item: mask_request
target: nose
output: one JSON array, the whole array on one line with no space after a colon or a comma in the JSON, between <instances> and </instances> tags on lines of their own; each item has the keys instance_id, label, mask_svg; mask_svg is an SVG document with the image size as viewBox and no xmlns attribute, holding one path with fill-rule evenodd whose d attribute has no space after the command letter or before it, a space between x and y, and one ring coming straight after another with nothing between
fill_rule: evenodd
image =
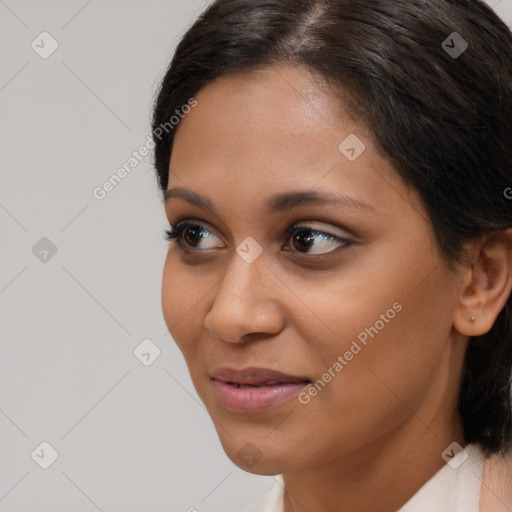
<instances>
[{"instance_id":1,"label":"nose","mask_svg":"<svg viewBox=\"0 0 512 512\"><path fill-rule=\"evenodd\" d=\"M232 343L243 343L253 338L257 334L261 336L274 336L282 330L284 325L284 315L278 299L279 291L283 286L262 255L251 263L247 263L236 252L233 260L219 283L210 308L205 318L204 325L205 329L212 333L222 341Z\"/></svg>"}]
</instances>

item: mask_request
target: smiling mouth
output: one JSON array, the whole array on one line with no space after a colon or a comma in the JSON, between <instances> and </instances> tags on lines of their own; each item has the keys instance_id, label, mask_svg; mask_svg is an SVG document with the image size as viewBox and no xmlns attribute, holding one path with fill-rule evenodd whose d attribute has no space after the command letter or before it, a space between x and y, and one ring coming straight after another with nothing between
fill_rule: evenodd
<instances>
[{"instance_id":1,"label":"smiling mouth","mask_svg":"<svg viewBox=\"0 0 512 512\"><path fill-rule=\"evenodd\" d=\"M287 382L271 381L267 381L269 382L265 382L258 384L243 384L236 382L226 382L226 384L228 384L240 389L248 389L266 387L287 384L294 384L296 383ZM300 381L306 383L311 382L309 381Z\"/></svg>"},{"instance_id":2,"label":"smiling mouth","mask_svg":"<svg viewBox=\"0 0 512 512\"><path fill-rule=\"evenodd\" d=\"M308 377L288 374L268 368L253 366L238 370L226 367L216 369L211 373L210 377L215 380L227 383L252 386L265 386L283 383L293 383L309 381Z\"/></svg>"},{"instance_id":3,"label":"smiling mouth","mask_svg":"<svg viewBox=\"0 0 512 512\"><path fill-rule=\"evenodd\" d=\"M311 382L306 376L291 375L273 369L253 366L239 370L225 367L215 369L210 376L216 391L218 399L224 408L234 413L258 413L282 405L296 395Z\"/></svg>"},{"instance_id":4,"label":"smiling mouth","mask_svg":"<svg viewBox=\"0 0 512 512\"><path fill-rule=\"evenodd\" d=\"M249 413L258 413L284 405L303 390L303 388L312 383L308 380L295 382L290 382L268 381L256 384L249 384L234 382L228 382L212 379L218 399L224 408L231 412L248 414Z\"/></svg>"}]
</instances>

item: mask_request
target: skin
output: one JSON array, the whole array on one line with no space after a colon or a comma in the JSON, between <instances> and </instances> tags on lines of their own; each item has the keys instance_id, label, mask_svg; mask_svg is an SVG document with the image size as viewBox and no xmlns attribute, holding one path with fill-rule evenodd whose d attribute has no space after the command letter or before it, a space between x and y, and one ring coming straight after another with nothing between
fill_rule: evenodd
<instances>
[{"instance_id":1,"label":"skin","mask_svg":"<svg viewBox=\"0 0 512 512\"><path fill-rule=\"evenodd\" d=\"M266 475L285 474L285 512L396 511L445 463L440 454L454 441L465 447L466 443L455 407L468 337L488 332L512 288L510 246L501 238L477 240L468 248L473 267L448 266L439 252L426 213L416 192L406 185L373 143L367 129L344 111L318 78L299 68L282 66L244 75L226 75L209 84L195 96L199 104L181 122L177 130L169 170L169 189L181 186L210 198L218 210L218 215L174 197L165 206L169 223L192 219L208 229L202 238L182 237L192 245L188 254L170 242L163 273L162 308L167 326L186 360L195 388L211 416L225 452L236 465L252 473ZM263 366L317 381L366 327L372 326L397 302L403 307L306 406L294 398L270 410L248 414L235 413L223 408L209 375L217 367ZM265 199L280 192L314 189L348 195L371 206L371 211L334 203L304 205L275 214L264 209ZM312 247L294 241L285 231L296 223L349 239L351 244L325 242L316 235ZM351 163L337 148L349 134L356 134L367 149ZM247 263L235 250L250 235L264 251L253 263ZM249 467L237 453L249 442L257 448L258 462Z\"/></svg>"}]
</instances>

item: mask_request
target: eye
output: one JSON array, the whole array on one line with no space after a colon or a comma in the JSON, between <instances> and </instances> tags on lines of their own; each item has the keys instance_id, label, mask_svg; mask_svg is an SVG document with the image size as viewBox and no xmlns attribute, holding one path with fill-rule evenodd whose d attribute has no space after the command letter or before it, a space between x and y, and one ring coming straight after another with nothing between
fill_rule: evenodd
<instances>
[{"instance_id":1,"label":"eye","mask_svg":"<svg viewBox=\"0 0 512 512\"><path fill-rule=\"evenodd\" d=\"M171 230L165 230L165 239L170 242L176 238L176 244L181 250L186 250L190 247L194 249L204 249L198 246L205 234L212 234L208 229L201 225L193 222L187 222L175 223L171 223Z\"/></svg>"},{"instance_id":2,"label":"eye","mask_svg":"<svg viewBox=\"0 0 512 512\"><path fill-rule=\"evenodd\" d=\"M334 252L337 246L345 247L352 244L351 240L326 232L315 229L309 225L295 224L286 230L286 234L292 237L291 241L297 252L308 255L323 254ZM180 250L199 250L217 247L212 244L208 247L200 247L201 241L209 235L215 236L207 228L200 224L188 221L178 223L171 223L171 230L165 230L166 240L170 242L176 239L176 244ZM315 252L308 252L312 248L321 250L314 253ZM334 246L334 249L322 251L322 249L328 249Z\"/></svg>"},{"instance_id":3,"label":"eye","mask_svg":"<svg viewBox=\"0 0 512 512\"><path fill-rule=\"evenodd\" d=\"M310 255L331 253L335 251L337 246L345 247L352 244L351 240L334 235L330 233L315 229L309 225L299 225L295 224L286 231L292 238L291 242L298 252ZM320 249L320 251L315 253L307 252L311 247ZM334 249L330 250L322 251L323 247L327 249L334 246Z\"/></svg>"}]
</instances>

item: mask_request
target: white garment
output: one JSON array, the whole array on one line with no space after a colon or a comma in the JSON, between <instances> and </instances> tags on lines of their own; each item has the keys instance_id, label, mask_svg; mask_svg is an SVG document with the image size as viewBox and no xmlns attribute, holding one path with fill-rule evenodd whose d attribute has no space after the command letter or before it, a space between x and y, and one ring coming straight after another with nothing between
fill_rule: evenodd
<instances>
[{"instance_id":1,"label":"white garment","mask_svg":"<svg viewBox=\"0 0 512 512\"><path fill-rule=\"evenodd\" d=\"M451 461L451 465L446 464L423 485L397 512L479 512L479 504L481 492L483 465L485 461L484 454L479 444L469 444L464 447L468 457L463 461L465 456L463 452L458 453ZM269 491L250 507L243 512L283 512L284 492L284 480L281 474L274 477L275 481Z\"/></svg>"}]
</instances>

